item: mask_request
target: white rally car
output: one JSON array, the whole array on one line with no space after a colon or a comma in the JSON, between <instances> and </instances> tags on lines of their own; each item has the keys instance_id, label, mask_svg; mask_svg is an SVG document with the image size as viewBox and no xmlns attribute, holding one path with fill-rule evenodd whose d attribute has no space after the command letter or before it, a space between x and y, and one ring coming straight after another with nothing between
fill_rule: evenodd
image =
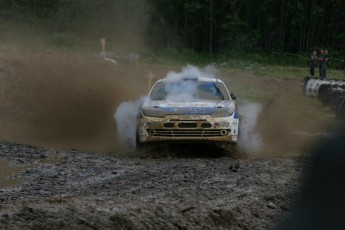
<instances>
[{"instance_id":1,"label":"white rally car","mask_svg":"<svg viewBox=\"0 0 345 230\"><path fill-rule=\"evenodd\" d=\"M195 78L191 77L172 80L162 79L157 81L150 90L149 96L146 101L142 104L138 115L137 124L137 144L139 147L142 143L153 142L205 142L226 143L232 146L236 146L239 130L239 118L234 94L230 94L225 85L220 79L208 78Z\"/></svg>"}]
</instances>

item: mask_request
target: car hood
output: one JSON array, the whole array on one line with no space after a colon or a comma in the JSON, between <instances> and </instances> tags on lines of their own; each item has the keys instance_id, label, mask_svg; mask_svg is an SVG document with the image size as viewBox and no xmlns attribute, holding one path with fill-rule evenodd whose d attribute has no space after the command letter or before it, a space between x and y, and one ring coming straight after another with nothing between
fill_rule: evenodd
<instances>
[{"instance_id":1,"label":"car hood","mask_svg":"<svg viewBox=\"0 0 345 230\"><path fill-rule=\"evenodd\" d=\"M146 103L145 103L144 107L145 106L162 110L166 115L209 115L213 113L218 109L226 107L228 107L230 102L228 101L207 101L185 102L177 102L155 101L150 101Z\"/></svg>"}]
</instances>

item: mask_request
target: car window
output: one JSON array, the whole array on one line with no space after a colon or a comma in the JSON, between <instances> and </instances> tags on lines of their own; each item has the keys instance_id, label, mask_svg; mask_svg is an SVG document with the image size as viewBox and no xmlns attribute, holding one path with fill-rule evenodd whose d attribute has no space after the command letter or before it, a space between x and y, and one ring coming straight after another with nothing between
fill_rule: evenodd
<instances>
[{"instance_id":1,"label":"car window","mask_svg":"<svg viewBox=\"0 0 345 230\"><path fill-rule=\"evenodd\" d=\"M187 100L221 100L230 99L227 95L225 87L222 83L216 82L211 82L189 81L178 81L174 82L159 82L155 84L151 92L150 96L151 100L166 100L168 99L172 101L179 101L183 98Z\"/></svg>"},{"instance_id":2,"label":"car window","mask_svg":"<svg viewBox=\"0 0 345 230\"><path fill-rule=\"evenodd\" d=\"M165 83L159 82L160 83L156 83L152 89L150 96L151 100L165 100L165 99L167 96L167 92L165 90Z\"/></svg>"},{"instance_id":3,"label":"car window","mask_svg":"<svg viewBox=\"0 0 345 230\"><path fill-rule=\"evenodd\" d=\"M196 93L196 97L199 99L212 100L224 100L224 98L220 91L214 83L199 83L197 89Z\"/></svg>"}]
</instances>

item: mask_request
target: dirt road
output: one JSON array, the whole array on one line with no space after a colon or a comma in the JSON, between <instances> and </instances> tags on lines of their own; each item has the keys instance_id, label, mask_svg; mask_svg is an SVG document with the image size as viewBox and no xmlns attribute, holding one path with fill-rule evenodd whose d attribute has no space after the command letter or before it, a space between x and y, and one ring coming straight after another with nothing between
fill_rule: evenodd
<instances>
[{"instance_id":1,"label":"dirt road","mask_svg":"<svg viewBox=\"0 0 345 230\"><path fill-rule=\"evenodd\" d=\"M303 95L300 80L294 78L276 79L261 77L248 73L220 71L219 76L230 87L230 91L260 89L262 110L254 130L262 142L262 146L254 152L245 152L239 156L240 168L236 173L229 168L234 158L222 156L214 146L189 147L185 146L169 151L164 151L143 157L140 153L126 151L119 142L113 115L118 105L123 101L136 100L147 92L148 76L151 72L156 78L164 77L169 70L180 71L178 67L150 65L117 65L100 59L62 54L0 54L1 105L0 126L0 145L0 158L8 161L12 166L23 167L21 172L11 176L25 179L11 186L0 184L0 228L18 229L149 229L270 229L277 225L290 211L298 190L305 150L318 135L327 131L329 112L316 101ZM246 104L247 100L238 96L240 105ZM247 115L243 114L243 123L249 122ZM242 137L250 144L251 136Z\"/></svg>"}]
</instances>

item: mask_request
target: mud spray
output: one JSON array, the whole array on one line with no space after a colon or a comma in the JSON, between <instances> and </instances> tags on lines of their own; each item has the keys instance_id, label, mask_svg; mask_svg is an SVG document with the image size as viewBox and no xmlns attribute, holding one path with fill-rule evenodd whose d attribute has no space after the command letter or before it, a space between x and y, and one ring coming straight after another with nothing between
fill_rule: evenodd
<instances>
[{"instance_id":1,"label":"mud spray","mask_svg":"<svg viewBox=\"0 0 345 230\"><path fill-rule=\"evenodd\" d=\"M263 146L263 139L259 133L255 131L259 115L262 111L262 107L260 103L258 103L247 101L239 101L238 104L238 109L240 116L240 123L239 130L240 134L238 141L238 145L240 149L250 154L259 152Z\"/></svg>"},{"instance_id":2,"label":"mud spray","mask_svg":"<svg viewBox=\"0 0 345 230\"><path fill-rule=\"evenodd\" d=\"M134 150L135 148L136 134L136 127L137 117L139 110L140 106L145 100L147 96L143 96L139 99L134 101L129 101L121 103L118 107L114 115L115 120L119 139L120 143L129 150Z\"/></svg>"},{"instance_id":3,"label":"mud spray","mask_svg":"<svg viewBox=\"0 0 345 230\"><path fill-rule=\"evenodd\" d=\"M134 151L136 138L136 117L139 111L140 106L148 96L143 96L139 99L134 101L127 101L120 104L115 112L114 117L116 124L119 140L126 149L130 151ZM262 140L259 134L254 131L256 126L258 115L261 111L261 104L245 101L240 103L239 107L239 111L241 119L240 126L240 132L239 147L244 151L252 153L259 151L262 145ZM178 80L182 78L205 77L217 78L218 72L214 66L210 65L202 69L191 65L184 67L181 72L169 72L164 79L171 80ZM193 93L197 86L191 82L185 82L177 88L173 86L167 86L167 100L182 102L187 102L193 99Z\"/></svg>"}]
</instances>

